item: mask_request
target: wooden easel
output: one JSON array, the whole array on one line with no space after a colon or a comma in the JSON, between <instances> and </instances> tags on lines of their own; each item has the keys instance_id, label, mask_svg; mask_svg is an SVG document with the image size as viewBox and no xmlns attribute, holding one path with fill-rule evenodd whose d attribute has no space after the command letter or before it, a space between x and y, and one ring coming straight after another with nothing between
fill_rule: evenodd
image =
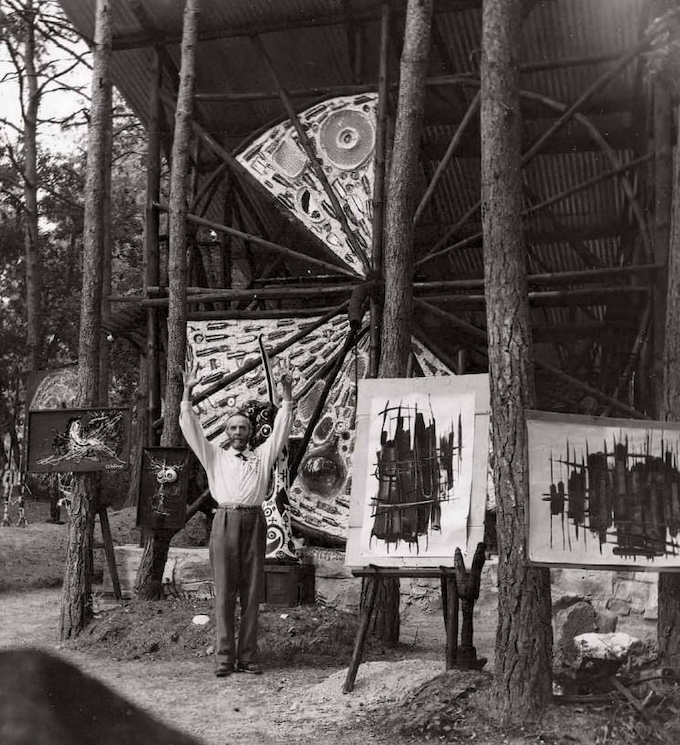
<instances>
[{"instance_id":1,"label":"wooden easel","mask_svg":"<svg viewBox=\"0 0 680 745\"><path fill-rule=\"evenodd\" d=\"M103 544L106 558L112 582L113 592L116 601L122 600L122 595L115 557L113 542L107 510L105 506L101 505L97 507L97 514L99 518Z\"/></svg>"},{"instance_id":2,"label":"wooden easel","mask_svg":"<svg viewBox=\"0 0 680 745\"><path fill-rule=\"evenodd\" d=\"M383 577L424 578L440 578L443 610L446 632L446 668L481 669L486 662L486 658L477 658L473 640L473 617L474 603L479 597L481 574L485 561L485 544L479 543L474 554L470 571L466 570L461 551L456 548L453 567L424 568L378 567L373 565L352 571L353 576L369 578L366 600L362 611L352 656L343 688L345 694L353 690L376 600L379 579ZM458 645L459 612L459 601L462 611L461 645Z\"/></svg>"}]
</instances>

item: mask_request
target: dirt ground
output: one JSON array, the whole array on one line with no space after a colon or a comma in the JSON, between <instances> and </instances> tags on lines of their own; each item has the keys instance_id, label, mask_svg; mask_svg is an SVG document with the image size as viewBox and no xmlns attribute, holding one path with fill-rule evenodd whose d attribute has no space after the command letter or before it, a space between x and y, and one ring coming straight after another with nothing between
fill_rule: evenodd
<instances>
[{"instance_id":1,"label":"dirt ground","mask_svg":"<svg viewBox=\"0 0 680 745\"><path fill-rule=\"evenodd\" d=\"M97 619L75 644L61 645L58 640L61 571L65 549L66 527L45 522L41 514L28 512L28 528L0 528L0 647L39 647L60 655L167 723L201 739L207 745L256 745L310 743L322 745L386 743L396 745L427 740L480 743L484 745L531 743L571 744L664 742L659 731L672 725L660 718L652 728L640 721L624 700L552 706L540 724L526 730L508 731L494 725L490 700L491 672L443 671L444 631L440 614L411 611L402 621L402 641L396 650L385 650L372 642L351 695L341 693L357 622L353 617L315 606L293 609L264 607L261 617L264 676L235 675L222 680L213 676L211 602L171 599L158 604L114 604L111 599L95 592ZM475 616L478 654L490 657L489 671L492 667L495 615L487 610ZM203 627L193 623L193 616L205 614L210 620ZM114 536L126 532L113 518Z\"/></svg>"}]
</instances>

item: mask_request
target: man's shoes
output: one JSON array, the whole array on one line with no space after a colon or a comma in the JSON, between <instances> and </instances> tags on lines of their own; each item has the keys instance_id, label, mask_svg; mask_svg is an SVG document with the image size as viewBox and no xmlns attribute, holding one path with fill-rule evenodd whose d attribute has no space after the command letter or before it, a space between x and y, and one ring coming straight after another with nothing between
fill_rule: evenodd
<instances>
[{"instance_id":1,"label":"man's shoes","mask_svg":"<svg viewBox=\"0 0 680 745\"><path fill-rule=\"evenodd\" d=\"M218 664L218 666L215 672L216 677L226 677L230 675L234 672L234 668L233 664L223 662Z\"/></svg>"},{"instance_id":2,"label":"man's shoes","mask_svg":"<svg viewBox=\"0 0 680 745\"><path fill-rule=\"evenodd\" d=\"M236 668L236 672L239 672L257 675L261 675L263 672L262 668L256 663L251 662L249 663L241 663L237 664Z\"/></svg>"}]
</instances>

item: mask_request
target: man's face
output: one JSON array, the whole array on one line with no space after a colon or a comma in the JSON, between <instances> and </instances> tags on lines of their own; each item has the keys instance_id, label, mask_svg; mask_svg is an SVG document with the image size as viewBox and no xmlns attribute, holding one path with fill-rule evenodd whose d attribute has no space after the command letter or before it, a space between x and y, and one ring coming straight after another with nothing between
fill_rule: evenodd
<instances>
[{"instance_id":1,"label":"man's face","mask_svg":"<svg viewBox=\"0 0 680 745\"><path fill-rule=\"evenodd\" d=\"M245 416L239 415L235 415L230 417L227 423L227 431L230 441L230 446L236 451L241 452L247 448L251 428L249 420Z\"/></svg>"}]
</instances>

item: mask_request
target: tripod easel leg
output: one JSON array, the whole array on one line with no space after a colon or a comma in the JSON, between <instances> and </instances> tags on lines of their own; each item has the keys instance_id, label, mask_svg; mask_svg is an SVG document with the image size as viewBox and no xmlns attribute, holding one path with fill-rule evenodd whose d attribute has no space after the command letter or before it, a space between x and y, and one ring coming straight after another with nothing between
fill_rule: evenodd
<instances>
[{"instance_id":1,"label":"tripod easel leg","mask_svg":"<svg viewBox=\"0 0 680 745\"><path fill-rule=\"evenodd\" d=\"M459 600L455 575L445 574L441 577L442 598L446 633L446 669L449 670L455 666L458 656Z\"/></svg>"},{"instance_id":2,"label":"tripod easel leg","mask_svg":"<svg viewBox=\"0 0 680 745\"><path fill-rule=\"evenodd\" d=\"M100 506L97 511L99 518L104 548L113 588L114 598L118 601L122 600L122 595L115 557L113 544L107 510L105 506Z\"/></svg>"},{"instance_id":3,"label":"tripod easel leg","mask_svg":"<svg viewBox=\"0 0 680 745\"><path fill-rule=\"evenodd\" d=\"M366 638L376 599L379 579L377 576L368 578L368 587L366 603L363 609L354 649L343 688L343 693L348 693L353 690L356 677L363 653Z\"/></svg>"}]
</instances>

